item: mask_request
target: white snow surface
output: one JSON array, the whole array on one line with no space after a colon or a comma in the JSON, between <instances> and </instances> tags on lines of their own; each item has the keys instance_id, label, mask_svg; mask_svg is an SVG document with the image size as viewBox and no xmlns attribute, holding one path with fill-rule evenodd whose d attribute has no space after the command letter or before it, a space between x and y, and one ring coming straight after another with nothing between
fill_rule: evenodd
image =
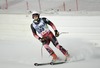
<instances>
[{"instance_id":1,"label":"white snow surface","mask_svg":"<svg viewBox=\"0 0 100 68\"><path fill-rule=\"evenodd\" d=\"M57 38L60 44L61 45L66 49L67 49L70 54L70 55L74 57L74 60L78 60L80 61L65 63L65 64L50 66L50 65L38 67L34 66L34 63L37 62L50 62L52 58L44 48L42 48L43 56L41 56L41 48L42 44L35 38L33 36L31 31L30 24L32 23L32 19L30 14L27 18L25 14L0 14L0 68L48 68L46 67L51 68L100 68L100 22L100 16L78 16L54 15L47 15L42 14L42 17L46 17L52 21L56 26L59 32L66 32L62 34ZM61 59L64 59L64 57L62 53L50 43L50 45L49 45L56 53ZM50 29L53 31L51 28ZM70 33L65 33L68 32Z\"/></svg>"}]
</instances>

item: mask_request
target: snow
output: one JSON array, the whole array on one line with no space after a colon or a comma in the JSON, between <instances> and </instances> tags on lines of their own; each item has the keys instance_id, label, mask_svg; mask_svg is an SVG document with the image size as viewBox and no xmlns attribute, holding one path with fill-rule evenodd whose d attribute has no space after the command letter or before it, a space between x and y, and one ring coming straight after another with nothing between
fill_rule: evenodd
<instances>
[{"instance_id":1,"label":"snow","mask_svg":"<svg viewBox=\"0 0 100 68\"><path fill-rule=\"evenodd\" d=\"M55 15L42 14L42 17L46 17L52 21L56 26L60 33L63 32L70 32L68 33L64 33L62 34L57 38L59 42L62 46L68 50L71 56L74 56L74 60L78 60L78 61L66 63L61 65L50 66L50 65L38 67L41 68L47 68L45 67L52 68L60 68L64 67L69 68L100 68L100 25L99 20L100 22L100 16L94 15L96 16L90 16L80 15L80 13L77 17L77 15L63 15L53 14ZM52 57L50 57L46 50L43 48L42 47L43 52L43 56L41 56L41 48L42 44L36 39L33 36L31 31L30 26L32 19L30 14L27 18L25 14L0 14L0 68L38 68L33 65L35 61L36 62L47 62L51 61ZM64 59L64 57L61 52L50 43L50 46L56 53L61 59ZM50 29L53 31L51 28Z\"/></svg>"}]
</instances>

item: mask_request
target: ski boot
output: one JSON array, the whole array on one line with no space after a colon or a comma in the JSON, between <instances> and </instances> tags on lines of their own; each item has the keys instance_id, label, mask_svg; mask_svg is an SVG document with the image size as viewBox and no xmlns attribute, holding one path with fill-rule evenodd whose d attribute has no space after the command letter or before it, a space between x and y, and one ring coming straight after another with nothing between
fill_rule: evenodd
<instances>
[{"instance_id":1,"label":"ski boot","mask_svg":"<svg viewBox=\"0 0 100 68\"><path fill-rule=\"evenodd\" d=\"M51 62L53 62L53 63L57 61L58 59L57 55L55 53L51 55L53 58Z\"/></svg>"},{"instance_id":2,"label":"ski boot","mask_svg":"<svg viewBox=\"0 0 100 68\"><path fill-rule=\"evenodd\" d=\"M65 62L70 60L70 54L69 56L68 51L65 55Z\"/></svg>"}]
</instances>

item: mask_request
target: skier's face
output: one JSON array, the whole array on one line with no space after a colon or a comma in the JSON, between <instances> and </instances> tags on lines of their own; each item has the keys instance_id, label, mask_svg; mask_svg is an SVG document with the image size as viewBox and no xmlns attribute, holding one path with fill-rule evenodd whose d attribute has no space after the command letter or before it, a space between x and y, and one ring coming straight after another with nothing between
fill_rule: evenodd
<instances>
[{"instance_id":1,"label":"skier's face","mask_svg":"<svg viewBox=\"0 0 100 68\"><path fill-rule=\"evenodd\" d=\"M39 15L37 14L33 14L32 17L35 21L36 20L39 18Z\"/></svg>"}]
</instances>

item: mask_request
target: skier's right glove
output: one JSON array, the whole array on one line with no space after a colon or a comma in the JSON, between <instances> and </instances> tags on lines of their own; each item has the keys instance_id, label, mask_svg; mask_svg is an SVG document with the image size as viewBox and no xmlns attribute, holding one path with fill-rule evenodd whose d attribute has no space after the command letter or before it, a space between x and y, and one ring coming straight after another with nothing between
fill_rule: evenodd
<instances>
[{"instance_id":1,"label":"skier's right glove","mask_svg":"<svg viewBox=\"0 0 100 68\"><path fill-rule=\"evenodd\" d=\"M39 40L44 44L46 43L46 39L44 38L40 38L39 36Z\"/></svg>"}]
</instances>

